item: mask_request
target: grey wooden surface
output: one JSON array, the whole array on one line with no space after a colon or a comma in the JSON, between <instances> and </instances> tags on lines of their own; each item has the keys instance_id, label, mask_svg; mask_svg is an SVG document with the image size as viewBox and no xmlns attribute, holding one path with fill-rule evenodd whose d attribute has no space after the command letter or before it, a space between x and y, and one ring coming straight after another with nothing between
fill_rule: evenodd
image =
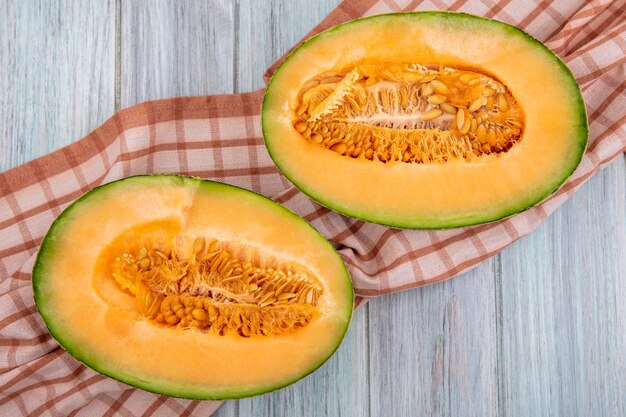
<instances>
[{"instance_id":1,"label":"grey wooden surface","mask_svg":"<svg viewBox=\"0 0 626 417\"><path fill-rule=\"evenodd\" d=\"M356 313L348 335L335 356L314 374L286 389L254 398L228 402L218 411L217 416L610 416L626 416L626 162L623 156L595 177L538 229L465 275L443 283L375 299ZM263 86L262 71L334 8L338 0L308 1L250 0L176 1L0 0L0 172L77 140L107 119L116 110L145 100L175 96L251 91Z\"/></svg>"}]
</instances>

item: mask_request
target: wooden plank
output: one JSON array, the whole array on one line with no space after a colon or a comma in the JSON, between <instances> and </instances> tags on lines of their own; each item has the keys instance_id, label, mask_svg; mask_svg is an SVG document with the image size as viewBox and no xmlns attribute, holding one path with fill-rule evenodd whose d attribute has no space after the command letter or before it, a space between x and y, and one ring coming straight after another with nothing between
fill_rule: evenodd
<instances>
[{"instance_id":1,"label":"wooden plank","mask_svg":"<svg viewBox=\"0 0 626 417\"><path fill-rule=\"evenodd\" d=\"M228 0L204 1L183 1L158 0L154 1L121 1L121 106L126 107L142 101L186 95L203 95L233 92L234 36L234 3Z\"/></svg>"},{"instance_id":2,"label":"wooden plank","mask_svg":"<svg viewBox=\"0 0 626 417\"><path fill-rule=\"evenodd\" d=\"M626 284L626 162L621 156L616 162L594 177L569 201L536 231L502 253L502 279L498 297L502 326L500 376L501 415L519 416L626 416Z\"/></svg>"},{"instance_id":3,"label":"wooden plank","mask_svg":"<svg viewBox=\"0 0 626 417\"><path fill-rule=\"evenodd\" d=\"M265 86L262 76L265 70L270 66L312 29L339 4L340 0L286 2L282 0L266 0L262 1L246 0L240 0L236 11L238 15L236 44L238 51L234 68L235 72L235 91L252 91Z\"/></svg>"},{"instance_id":4,"label":"wooden plank","mask_svg":"<svg viewBox=\"0 0 626 417\"><path fill-rule=\"evenodd\" d=\"M371 416L401 417L414 415L447 416L495 416L497 412L496 341L496 329L494 303L494 261L488 261L468 273L452 280L417 289L378 298L370 302L369 316L370 386Z\"/></svg>"},{"instance_id":5,"label":"wooden plank","mask_svg":"<svg viewBox=\"0 0 626 417\"><path fill-rule=\"evenodd\" d=\"M114 110L114 96L115 6L113 0L94 2L89 0L67 1L26 2L17 0L0 1L0 172L57 149L78 139L91 131L111 116Z\"/></svg>"}]
</instances>

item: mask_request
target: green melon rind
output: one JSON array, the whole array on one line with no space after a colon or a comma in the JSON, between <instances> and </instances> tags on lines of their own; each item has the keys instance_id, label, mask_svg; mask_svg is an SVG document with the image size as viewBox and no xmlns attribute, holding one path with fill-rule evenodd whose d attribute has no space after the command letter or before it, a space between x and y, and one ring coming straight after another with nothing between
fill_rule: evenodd
<instances>
[{"instance_id":1,"label":"green melon rind","mask_svg":"<svg viewBox=\"0 0 626 417\"><path fill-rule=\"evenodd\" d=\"M582 159L588 142L588 128L586 108L580 89L570 69L558 56L539 41L517 27L501 22L483 17L465 13L441 11L428 11L424 12L392 13L362 18L344 23L327 30L305 41L286 58L277 69L270 80L263 100L261 116L264 142L270 156L280 171L300 190L319 203L332 210L361 220L395 227L411 229L444 229L476 225L500 220L522 212L539 204L556 192L571 176ZM491 28L497 27L513 36L522 37L528 44L546 54L561 71L563 82L570 90L572 107L576 109L577 117L572 119L572 125L577 127L577 136L572 138L572 154L568 163L564 167L561 175L537 190L533 195L508 206L495 210L469 214L464 216L444 217L401 217L393 214L369 211L340 204L329 200L308 185L295 180L280 165L280 149L275 149L272 145L272 122L265 112L271 105L273 98L272 92L279 80L281 71L294 56L305 51L311 45L321 38L332 36L337 32L350 29L354 25L359 25L394 19L409 19L416 22L425 19L444 19L454 24L487 25Z\"/></svg>"},{"instance_id":2,"label":"green melon rind","mask_svg":"<svg viewBox=\"0 0 626 417\"><path fill-rule=\"evenodd\" d=\"M352 316L354 295L351 279L348 271L340 256L326 239L306 221L285 207L257 193L235 186L198 178L166 174L157 175L138 175L115 181L92 189L79 198L66 208L53 223L43 240L35 260L32 277L34 297L37 308L48 330L61 346L65 350L72 356L93 370L129 385L151 392L181 398L211 400L237 399L262 394L282 388L303 378L318 369L337 350L347 331ZM331 349L309 368L295 378L261 386L240 387L223 389L200 387L193 385L177 385L163 381L143 379L129 373L122 372L83 348L64 333L61 325L54 320L54 306L49 306L45 291L46 271L46 261L61 249L55 247L56 236L62 233L64 223L72 220L72 214L82 205L97 202L98 196L135 181L144 181L147 185L152 181L160 182L169 181L177 185L203 187L213 192L231 192L240 193L246 198L256 198L260 204L270 205L283 214L305 224L310 230L311 234L316 236L334 253L343 269L343 276L349 301L345 310L337 313L345 317L344 326L335 346Z\"/></svg>"}]
</instances>

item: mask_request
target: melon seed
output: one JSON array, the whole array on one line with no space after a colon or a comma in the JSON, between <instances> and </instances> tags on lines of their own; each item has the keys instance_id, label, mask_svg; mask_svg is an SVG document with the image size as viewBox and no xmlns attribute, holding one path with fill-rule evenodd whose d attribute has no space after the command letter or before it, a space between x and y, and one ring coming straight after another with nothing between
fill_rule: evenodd
<instances>
[{"instance_id":1,"label":"melon seed","mask_svg":"<svg viewBox=\"0 0 626 417\"><path fill-rule=\"evenodd\" d=\"M446 95L450 94L450 89L442 82L438 80L434 80L430 82L433 87L435 92L441 95Z\"/></svg>"},{"instance_id":2,"label":"melon seed","mask_svg":"<svg viewBox=\"0 0 626 417\"><path fill-rule=\"evenodd\" d=\"M500 93L502 94L498 94L498 101L497 101L500 111L506 112L509 108L508 102L504 94Z\"/></svg>"},{"instance_id":3,"label":"melon seed","mask_svg":"<svg viewBox=\"0 0 626 417\"><path fill-rule=\"evenodd\" d=\"M250 248L241 249L235 244L219 242L198 237L193 241L188 257L172 248L165 251L143 247L136 250L137 257L133 256L131 251L115 258L113 265L113 277L122 290L127 290L135 296L138 310L142 316L158 325L187 328L191 327L221 335L232 333L247 337L254 335L268 336L290 331L307 324L318 315L317 306L321 296L321 286L315 277L303 268L292 263L283 265L274 260L264 260L263 255ZM235 257L233 253L244 254L244 258ZM304 294L301 301L296 294ZM159 249L167 246L161 242Z\"/></svg>"},{"instance_id":4,"label":"melon seed","mask_svg":"<svg viewBox=\"0 0 626 417\"><path fill-rule=\"evenodd\" d=\"M331 147L331 151L332 150L338 153L342 154L346 152L347 147L345 143L339 143Z\"/></svg>"},{"instance_id":5,"label":"melon seed","mask_svg":"<svg viewBox=\"0 0 626 417\"><path fill-rule=\"evenodd\" d=\"M295 127L298 132L303 133L307 128L307 124L302 122L298 122L300 123L296 123Z\"/></svg>"},{"instance_id":6,"label":"melon seed","mask_svg":"<svg viewBox=\"0 0 626 417\"><path fill-rule=\"evenodd\" d=\"M428 103L436 105L444 103L447 99L446 97L438 95L433 95L428 98Z\"/></svg>"},{"instance_id":7,"label":"melon seed","mask_svg":"<svg viewBox=\"0 0 626 417\"><path fill-rule=\"evenodd\" d=\"M456 119L456 125L457 129L461 130L465 122L465 114L462 108L460 108L457 110Z\"/></svg>"},{"instance_id":8,"label":"melon seed","mask_svg":"<svg viewBox=\"0 0 626 417\"><path fill-rule=\"evenodd\" d=\"M442 110L440 109L434 108L430 110L425 112L421 115L422 120L430 120L434 119L438 117L442 114Z\"/></svg>"},{"instance_id":9,"label":"melon seed","mask_svg":"<svg viewBox=\"0 0 626 417\"><path fill-rule=\"evenodd\" d=\"M379 162L400 161L404 163L445 163L460 158L470 161L486 153L504 153L521 140L524 122L521 109L509 90L497 80L477 70L448 68L441 65L395 64L369 64L318 75L304 83L298 95L300 101L294 114L293 127L303 138L349 158L359 158ZM486 126L496 137L489 142Z\"/></svg>"},{"instance_id":10,"label":"melon seed","mask_svg":"<svg viewBox=\"0 0 626 417\"><path fill-rule=\"evenodd\" d=\"M493 129L489 129L489 130L487 133L487 141L490 146L495 146L497 142L496 139L496 134L494 130Z\"/></svg>"},{"instance_id":11,"label":"melon seed","mask_svg":"<svg viewBox=\"0 0 626 417\"><path fill-rule=\"evenodd\" d=\"M452 114L456 114L457 110L455 106L448 104L450 103L442 103L441 105L440 103L440 108L447 113Z\"/></svg>"},{"instance_id":12,"label":"melon seed","mask_svg":"<svg viewBox=\"0 0 626 417\"><path fill-rule=\"evenodd\" d=\"M198 308L194 308L191 313L194 319L198 320L203 321L208 319L208 315L206 311L204 309Z\"/></svg>"}]
</instances>

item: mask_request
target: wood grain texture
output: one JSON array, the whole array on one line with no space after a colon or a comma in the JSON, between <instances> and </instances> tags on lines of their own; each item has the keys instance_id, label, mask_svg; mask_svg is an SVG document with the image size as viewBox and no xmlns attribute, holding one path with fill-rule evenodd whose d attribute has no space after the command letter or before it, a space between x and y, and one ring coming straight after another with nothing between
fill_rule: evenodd
<instances>
[{"instance_id":1,"label":"wood grain texture","mask_svg":"<svg viewBox=\"0 0 626 417\"><path fill-rule=\"evenodd\" d=\"M202 1L138 0L121 1L121 35L120 39L121 73L121 106L126 107L142 101L185 95L203 95L233 92L235 42L234 37L234 3L229 0Z\"/></svg>"},{"instance_id":2,"label":"wood grain texture","mask_svg":"<svg viewBox=\"0 0 626 417\"><path fill-rule=\"evenodd\" d=\"M236 44L237 48L235 71L235 92L252 91L265 86L262 73L312 29L339 4L340 0L308 1L302 1L290 2L282 0L242 0L236 2L237 28Z\"/></svg>"},{"instance_id":3,"label":"wood grain texture","mask_svg":"<svg viewBox=\"0 0 626 417\"><path fill-rule=\"evenodd\" d=\"M88 1L52 0L40 2L15 0L0 1L0 172L57 149L82 137L104 122L114 112L114 65L115 35L114 0L94 2Z\"/></svg>"},{"instance_id":4,"label":"wood grain texture","mask_svg":"<svg viewBox=\"0 0 626 417\"><path fill-rule=\"evenodd\" d=\"M499 298L502 326L500 380L502 416L626 416L626 162L621 157L604 171L595 176L570 200L535 232L501 253L501 282Z\"/></svg>"},{"instance_id":5,"label":"wood grain texture","mask_svg":"<svg viewBox=\"0 0 626 417\"><path fill-rule=\"evenodd\" d=\"M485 262L475 269L456 279L405 292L384 296L371 301L369 307L370 394L371 416L386 416L401 417L414 415L435 416L496 416L497 410L496 327L494 301L494 275L491 262Z\"/></svg>"},{"instance_id":6,"label":"wood grain texture","mask_svg":"<svg viewBox=\"0 0 626 417\"><path fill-rule=\"evenodd\" d=\"M337 354L312 375L285 389L262 396L226 403L215 415L221 417L268 416L622 416L626 415L626 161L623 157L592 179L536 231L464 276L440 284L375 299L356 313L350 329ZM51 0L38 2L0 1L0 171L52 151L90 132L113 113L117 96L122 107L154 98L248 91L263 87L263 71L332 10L340 0L286 2L281 0L201 1L108 0L102 2Z\"/></svg>"}]
</instances>

